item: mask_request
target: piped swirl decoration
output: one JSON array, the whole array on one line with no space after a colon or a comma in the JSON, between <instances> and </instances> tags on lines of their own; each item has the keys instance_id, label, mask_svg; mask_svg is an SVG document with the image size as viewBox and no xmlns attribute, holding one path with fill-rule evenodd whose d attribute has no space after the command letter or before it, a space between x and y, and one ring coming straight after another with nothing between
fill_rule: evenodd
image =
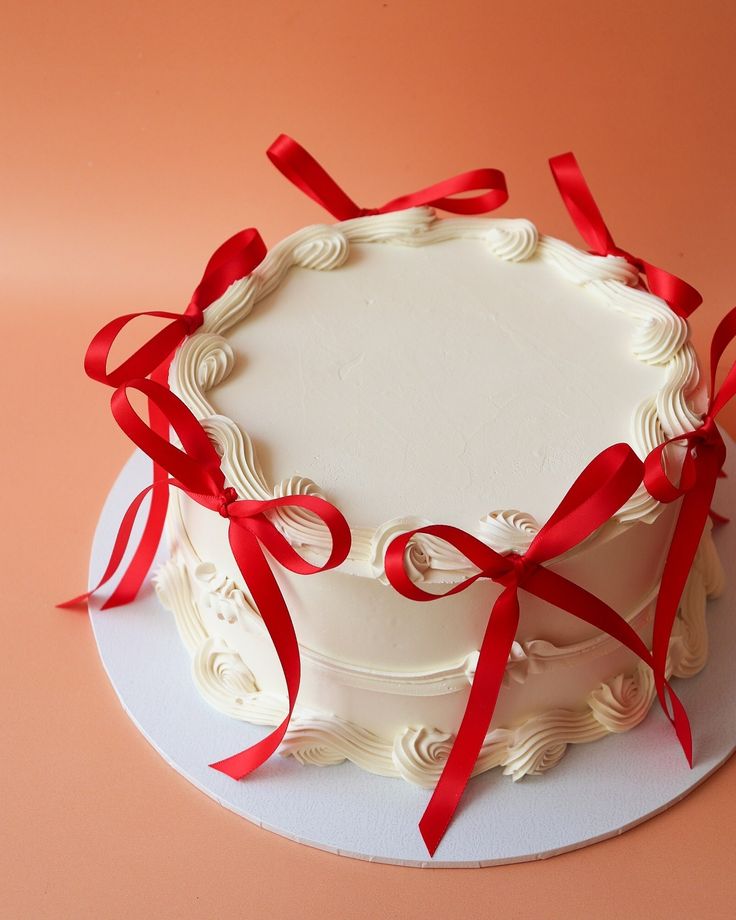
<instances>
[{"instance_id":1,"label":"piped swirl decoration","mask_svg":"<svg viewBox=\"0 0 736 920\"><path fill-rule=\"evenodd\" d=\"M362 208L352 200L310 153L288 135L282 133L267 150L267 155L276 168L294 185L337 219L342 220L397 211L421 205L428 205L451 213L469 215L490 212L503 204L509 199L504 174L497 169L483 168L467 171L428 187L391 200L376 208ZM469 197L454 197L469 192L480 192Z\"/></svg>"},{"instance_id":2,"label":"piped swirl decoration","mask_svg":"<svg viewBox=\"0 0 736 920\"><path fill-rule=\"evenodd\" d=\"M240 657L229 649L222 640L210 638L198 649L193 661L193 674L196 685L206 700L211 701L215 707L235 718L242 718L242 712L247 700L259 691L253 674Z\"/></svg>"},{"instance_id":3,"label":"piped swirl decoration","mask_svg":"<svg viewBox=\"0 0 736 920\"><path fill-rule=\"evenodd\" d=\"M703 298L691 285L669 272L665 271L619 247L614 241L573 154L570 152L551 158L549 162L552 173L564 203L575 225L593 253L603 256L618 256L623 258L644 278L651 293L662 298L678 316L687 317L701 304Z\"/></svg>"},{"instance_id":4,"label":"piped swirl decoration","mask_svg":"<svg viewBox=\"0 0 736 920\"><path fill-rule=\"evenodd\" d=\"M393 753L394 762L401 776L409 781L421 786L431 787L441 774L453 745L453 736L439 731L422 727L407 729L395 739Z\"/></svg>"},{"instance_id":5,"label":"piped swirl decoration","mask_svg":"<svg viewBox=\"0 0 736 920\"><path fill-rule=\"evenodd\" d=\"M652 704L655 694L654 680L651 669L640 667L631 675L621 674L592 692L589 697L589 703L596 718L608 732L617 733L626 731L643 720Z\"/></svg>"},{"instance_id":6,"label":"piped swirl decoration","mask_svg":"<svg viewBox=\"0 0 736 920\"><path fill-rule=\"evenodd\" d=\"M651 652L630 624L594 595L544 565L572 548L607 521L639 486L643 472L642 463L626 444L617 444L600 453L579 476L547 523L541 527L525 553L503 556L461 529L441 524L422 528L422 533L443 539L461 551L476 568L478 572L440 595L425 591L412 581L405 567L405 549L415 534L414 530L395 538L386 553L386 575L395 589L412 600L431 601L465 590L481 577L498 583L503 589L494 602L482 642L467 706L451 752L419 826L430 855L434 853L445 832L476 763L491 722L519 623L519 588L565 610L615 638L647 664L652 665ZM687 758L691 762L692 746L687 714L667 682L662 680L662 707L673 725ZM673 709L671 716L666 704L665 692Z\"/></svg>"}]
</instances>

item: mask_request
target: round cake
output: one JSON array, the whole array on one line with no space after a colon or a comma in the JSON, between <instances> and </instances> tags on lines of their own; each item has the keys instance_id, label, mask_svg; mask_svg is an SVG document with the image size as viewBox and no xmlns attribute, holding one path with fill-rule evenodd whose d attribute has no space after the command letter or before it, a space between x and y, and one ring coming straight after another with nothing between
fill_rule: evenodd
<instances>
[{"instance_id":1,"label":"round cake","mask_svg":"<svg viewBox=\"0 0 736 920\"><path fill-rule=\"evenodd\" d=\"M433 604L418 604L394 590L384 573L384 554L394 536L430 523L456 525L501 553L523 553L583 468L606 446L626 441L641 458L669 437L698 427L704 396L686 322L641 287L638 273L624 258L594 256L539 233L529 220L439 218L427 207L304 228L275 246L258 268L206 309L204 325L179 348L170 372L170 387L199 418L222 456L222 471L240 498L261 499L298 493L324 495L340 509L352 527L352 551L339 569L306 579L274 567L299 639L303 674L298 702L281 751L307 763L332 764L348 759L366 769L432 787L441 772L464 711L491 605L502 588L486 580ZM515 779L553 767L568 746L628 729L645 717L655 695L651 670L609 636L522 590L520 623L501 693L475 772L500 766ZM287 712L285 677L228 545L228 522L174 489L167 522L172 557L156 575L160 599L173 613L193 661L193 678L207 702L237 719L277 725ZM653 608L678 506L658 504L642 486L605 526L548 566L609 603L649 641ZM687 677L703 667L707 654L706 597L720 591L723 575L707 528L682 599L670 647L668 674ZM474 573L466 558L437 537L417 535L407 547L405 563L415 584L437 591ZM324 560L330 538L309 511L288 510L274 519L289 542L314 561Z\"/></svg>"}]
</instances>

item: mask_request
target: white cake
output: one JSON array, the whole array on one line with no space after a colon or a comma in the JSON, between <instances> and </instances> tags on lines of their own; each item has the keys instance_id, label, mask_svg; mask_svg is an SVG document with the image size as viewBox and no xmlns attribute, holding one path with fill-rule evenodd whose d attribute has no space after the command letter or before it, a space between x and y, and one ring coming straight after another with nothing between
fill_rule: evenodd
<instances>
[{"instance_id":1,"label":"white cake","mask_svg":"<svg viewBox=\"0 0 736 920\"><path fill-rule=\"evenodd\" d=\"M665 438L697 427L704 396L686 322L640 287L637 272L622 258L593 256L539 233L529 221L470 218L438 219L430 208L415 209L303 229L275 246L251 277L236 283L206 311L203 328L181 345L171 369L171 387L202 421L222 456L226 479L244 499L315 491L332 501L350 521L353 541L349 558L339 569L306 579L274 567L297 629L303 672L299 701L281 751L307 763L334 764L347 758L367 770L434 786L464 711L478 649L498 585L482 580L462 594L425 605L404 598L388 584L383 565L386 546L395 535L429 522L459 525L501 552L523 552L586 464L603 448L624 440L642 457ZM643 720L655 696L651 671L610 637L521 591L521 624L477 772L499 765L515 779L553 767L567 746L627 729ZM283 676L264 625L251 604L229 547L226 521L174 490L167 522L173 557L158 574L158 590L193 658L193 678L207 702L236 719L276 725L287 711ZM655 596L678 505L660 505L641 488L605 526L551 567L601 597L649 638ZM669 674L685 678L701 669L707 657L706 597L719 591L723 575L707 530L686 587L670 648ZM438 539L419 537L410 548L407 562L418 584L449 583L469 575L465 559ZM307 557L324 559L327 536L308 514L283 514L278 526Z\"/></svg>"}]
</instances>

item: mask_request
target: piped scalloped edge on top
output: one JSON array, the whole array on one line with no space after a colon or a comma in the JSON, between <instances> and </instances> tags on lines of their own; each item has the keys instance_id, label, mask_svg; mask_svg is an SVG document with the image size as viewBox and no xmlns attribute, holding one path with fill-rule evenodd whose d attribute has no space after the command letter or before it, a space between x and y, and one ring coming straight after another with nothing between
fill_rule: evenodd
<instances>
[{"instance_id":1,"label":"piped scalloped edge on top","mask_svg":"<svg viewBox=\"0 0 736 920\"><path fill-rule=\"evenodd\" d=\"M294 266L326 272L341 266L349 256L350 244L392 242L402 245L420 246L451 239L468 238L484 240L491 254L508 261L522 262L535 255L554 267L572 283L594 290L615 308L635 320L631 351L639 361L666 369L666 384L634 411L631 428L633 449L642 457L667 438L694 429L700 420L695 410L702 396L697 358L688 340L688 326L661 300L642 289L637 271L622 257L590 255L561 240L539 235L532 222L523 219L457 218L438 219L432 209L424 207L360 218L336 224L308 226L276 244L251 276L233 284L224 295L207 309L202 330L185 341L178 351L171 372L171 386L204 425L222 457L223 470L229 482L242 498L263 499L284 493L285 484L294 489L320 493L319 486L306 478L292 477L274 485L266 480L249 435L232 420L216 413L205 395L230 374L235 358L223 334L246 317L256 303L274 291ZM358 574L382 577L382 558L377 562L385 534L404 521L389 521L375 529L353 528L352 546L347 567ZM290 541L321 554L328 545L327 535L307 511L279 514L281 526ZM529 527L514 528L514 516L523 512L499 511L511 523L504 529L478 525L476 535L498 551L524 552L531 539ZM650 522L657 518L662 506L641 487L613 518L620 523ZM446 559L450 571L458 569L458 560Z\"/></svg>"}]
</instances>

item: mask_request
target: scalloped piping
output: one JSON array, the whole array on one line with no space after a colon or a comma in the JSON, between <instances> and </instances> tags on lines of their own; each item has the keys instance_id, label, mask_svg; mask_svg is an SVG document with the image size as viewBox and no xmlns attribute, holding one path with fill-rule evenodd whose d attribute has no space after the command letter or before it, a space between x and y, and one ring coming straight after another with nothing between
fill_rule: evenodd
<instances>
[{"instance_id":1,"label":"scalloped piping","mask_svg":"<svg viewBox=\"0 0 736 920\"><path fill-rule=\"evenodd\" d=\"M636 322L631 349L638 360L667 368L667 380L660 392L634 410L632 444L641 456L669 437L697 427L699 419L690 402L698 403L700 378L696 355L688 341L687 324L657 298L640 288L638 274L623 258L589 255L562 241L540 235L528 220L451 218L439 220L430 208L414 209L304 228L277 244L250 277L234 283L222 297L207 309L202 330L183 343L171 368L171 386L203 423L222 456L225 476L241 497L261 499L278 494L283 485L266 482L250 437L231 420L215 413L204 394L223 380L232 370L233 354L222 334L249 314L255 304L276 289L293 265L325 272L341 266L348 257L350 242L390 242L418 246L460 237L484 240L491 255L511 261L523 261L535 253L572 282L595 291ZM380 577L376 545L395 522L388 522L376 529L354 528L350 559L354 573ZM319 553L326 548L326 534L308 514L279 515L282 528L290 541ZM613 518L620 523L651 522L662 509L641 487ZM479 523L477 535L498 551L524 551L532 538L523 526L513 535L503 535ZM298 487L318 491L320 487L308 480L290 480ZM457 557L449 562L449 572L460 569ZM603 528L590 540L611 529Z\"/></svg>"}]
</instances>

